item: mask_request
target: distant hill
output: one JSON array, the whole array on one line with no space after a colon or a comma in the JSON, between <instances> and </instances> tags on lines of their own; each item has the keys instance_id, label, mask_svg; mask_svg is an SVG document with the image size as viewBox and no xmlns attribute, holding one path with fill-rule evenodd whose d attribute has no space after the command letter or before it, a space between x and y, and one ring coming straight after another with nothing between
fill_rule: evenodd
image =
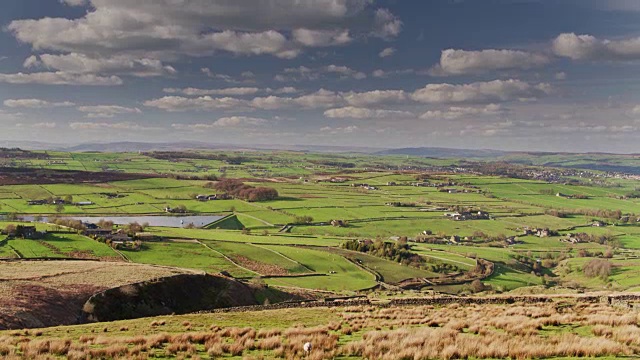
<instances>
[{"instance_id":1,"label":"distant hill","mask_svg":"<svg viewBox=\"0 0 640 360\"><path fill-rule=\"evenodd\" d=\"M486 149L480 149L476 150L470 149L457 149L433 147L421 147L417 148L404 148L384 150L376 152L375 154L382 155L402 155L426 157L441 158L495 158L504 156L509 154L509 152L505 151Z\"/></svg>"}]
</instances>

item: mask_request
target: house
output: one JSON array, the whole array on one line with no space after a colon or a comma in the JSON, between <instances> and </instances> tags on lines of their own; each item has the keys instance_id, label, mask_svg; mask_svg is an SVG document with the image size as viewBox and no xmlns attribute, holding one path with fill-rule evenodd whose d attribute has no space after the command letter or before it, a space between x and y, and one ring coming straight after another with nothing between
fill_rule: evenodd
<instances>
[{"instance_id":1,"label":"house","mask_svg":"<svg viewBox=\"0 0 640 360\"><path fill-rule=\"evenodd\" d=\"M86 229L83 231L83 235L91 237L100 237L107 238L111 236L112 232L112 230L108 229L94 228L96 229Z\"/></svg>"},{"instance_id":2,"label":"house","mask_svg":"<svg viewBox=\"0 0 640 360\"><path fill-rule=\"evenodd\" d=\"M61 199L54 199L52 202L52 204L56 205L61 204L63 205L66 204L65 200Z\"/></svg>"},{"instance_id":3,"label":"house","mask_svg":"<svg viewBox=\"0 0 640 360\"><path fill-rule=\"evenodd\" d=\"M397 185L396 182L390 181L391 182L387 182L387 186L393 186Z\"/></svg>"},{"instance_id":4,"label":"house","mask_svg":"<svg viewBox=\"0 0 640 360\"><path fill-rule=\"evenodd\" d=\"M41 200L30 200L28 201L28 205L44 205L48 204L48 201L43 199Z\"/></svg>"},{"instance_id":5,"label":"house","mask_svg":"<svg viewBox=\"0 0 640 360\"><path fill-rule=\"evenodd\" d=\"M603 222L598 220L595 221L594 220L592 224L591 225L591 226L596 227L603 227L607 225Z\"/></svg>"},{"instance_id":6,"label":"house","mask_svg":"<svg viewBox=\"0 0 640 360\"><path fill-rule=\"evenodd\" d=\"M335 227L345 227L346 225L344 221L342 220L331 220L330 224Z\"/></svg>"},{"instance_id":7,"label":"house","mask_svg":"<svg viewBox=\"0 0 640 360\"><path fill-rule=\"evenodd\" d=\"M97 224L86 222L84 222L83 225L85 228L86 229L99 229L99 226Z\"/></svg>"},{"instance_id":8,"label":"house","mask_svg":"<svg viewBox=\"0 0 640 360\"><path fill-rule=\"evenodd\" d=\"M201 201L206 201L208 200L208 196L206 195L197 195L196 198L196 200Z\"/></svg>"},{"instance_id":9,"label":"house","mask_svg":"<svg viewBox=\"0 0 640 360\"><path fill-rule=\"evenodd\" d=\"M35 226L30 226L18 225L16 227L14 236L19 238L28 239L37 239L39 238L44 234L37 231Z\"/></svg>"},{"instance_id":10,"label":"house","mask_svg":"<svg viewBox=\"0 0 640 360\"><path fill-rule=\"evenodd\" d=\"M453 235L452 237L451 235L450 242L455 244L459 242L460 241L460 237L456 235Z\"/></svg>"},{"instance_id":11,"label":"house","mask_svg":"<svg viewBox=\"0 0 640 360\"><path fill-rule=\"evenodd\" d=\"M93 202L89 201L83 201L75 203L76 206L86 206L93 205Z\"/></svg>"},{"instance_id":12,"label":"house","mask_svg":"<svg viewBox=\"0 0 640 360\"><path fill-rule=\"evenodd\" d=\"M453 194L459 192L455 189L449 189L448 192L449 194Z\"/></svg>"}]
</instances>

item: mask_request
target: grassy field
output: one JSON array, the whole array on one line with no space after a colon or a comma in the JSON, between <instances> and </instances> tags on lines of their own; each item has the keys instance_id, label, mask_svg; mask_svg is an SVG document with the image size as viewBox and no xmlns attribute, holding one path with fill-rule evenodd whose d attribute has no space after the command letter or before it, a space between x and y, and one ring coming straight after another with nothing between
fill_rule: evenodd
<instances>
[{"instance_id":1,"label":"grassy field","mask_svg":"<svg viewBox=\"0 0 640 360\"><path fill-rule=\"evenodd\" d=\"M348 261L344 257L324 251L298 247L281 246L271 245L264 245L263 247L277 252L300 263L307 268L312 270L320 276L291 277L270 278L265 280L267 284L274 285L333 291L350 291L368 288L376 285L375 277L371 274Z\"/></svg>"},{"instance_id":2,"label":"grassy field","mask_svg":"<svg viewBox=\"0 0 640 360\"><path fill-rule=\"evenodd\" d=\"M205 245L190 242L145 243L141 251L124 253L130 261L180 266L212 272L226 271L243 278L261 275L292 275L314 272L324 276L267 279L274 285L341 290L357 290L374 285L371 274L347 261L344 253L328 253L298 246L337 247L348 239L380 239L388 241L404 235L410 240L427 231L442 239L472 237L480 233L483 237L518 236L517 244L508 246L482 241L465 242L461 245L416 244L413 250L430 261L447 263L468 271L475 266L473 256L498 263L497 273L486 281L500 291L542 283L544 278L532 274L531 263L540 257L566 257L575 262L586 253L603 253L613 248L616 262L640 252L640 226L615 224L615 220L605 219L607 227L595 228L589 226L596 217L576 213L602 210L620 210L622 214L638 213L640 199L623 197L637 188L636 181L618 176L606 177L599 171L589 179L576 175L567 176L565 181L556 183L446 170L448 166L463 166L458 159L428 159L416 157L257 151L244 153L203 151L174 161L143 153L70 153L48 152L49 160L14 160L13 166L84 171L112 171L150 174L154 177L134 180L71 184L28 184L0 186L0 213L8 214L115 215L163 215L165 207L185 206L191 214L235 214L233 226L239 230L155 227L145 230L169 240L196 240ZM52 238L37 242L14 240L0 242L0 256L60 257L69 255L114 258L119 257L108 246L73 236L58 239ZM248 202L241 200L196 201L193 195L216 193L206 185L215 177L242 178L248 185L273 187L280 195L276 201ZM350 258L391 282L414 277L430 277L434 274L363 254L350 254ZM486 211L491 215L489 220L453 221L443 215L456 207ZM554 276L553 282L570 282L598 288L603 284L573 278L580 275L555 270L556 262L537 275ZM573 244L559 241L574 232L611 236L616 244L583 243ZM618 267L609 280L622 288L631 287L636 269L632 262ZM71 196L74 202L90 201L93 205L79 206L69 204L58 210L54 205L28 205L27 200ZM561 232L561 236L542 238L521 235L525 227L542 227ZM411 186L419 173L427 173L431 183L446 183L450 192L434 187ZM585 158L561 161L562 156L539 156L553 162L570 164L589 163ZM564 218L544 214L553 209L575 213ZM332 219L347 222L345 227L330 226ZM412 204L406 207L387 206L391 201ZM310 223L295 224L300 217L311 217ZM293 224L288 233L278 233L285 224ZM377 187L373 190L353 185L362 183ZM586 199L570 199L570 195L584 195ZM241 159L237 162L223 161L224 157ZM542 161L531 156L532 165ZM632 164L633 160L625 159L620 164ZM340 271L332 269L334 262Z\"/></svg>"}]
</instances>

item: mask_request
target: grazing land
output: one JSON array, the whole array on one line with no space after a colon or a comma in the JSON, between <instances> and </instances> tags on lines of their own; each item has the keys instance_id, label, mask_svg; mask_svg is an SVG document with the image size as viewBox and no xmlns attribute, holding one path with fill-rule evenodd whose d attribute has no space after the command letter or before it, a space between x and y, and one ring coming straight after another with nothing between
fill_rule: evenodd
<instances>
[{"instance_id":1,"label":"grazing land","mask_svg":"<svg viewBox=\"0 0 640 360\"><path fill-rule=\"evenodd\" d=\"M181 274L211 274L238 281L254 289L257 304L307 299L367 297L367 301L451 295L502 296L531 293L630 292L640 291L640 190L635 172L574 167L571 156L554 155L555 167L543 155L496 162L480 159L438 159L404 155L326 154L277 151L222 152L196 151L133 153L70 153L50 152L20 152L20 156L3 158L0 170L0 253L4 294L2 327L14 329L84 322L76 312L92 294L129 284ZM296 357L302 354L297 342L309 338L321 345L315 358L392 358L389 348L399 346L394 353L419 354L425 358L457 358L615 356L634 354L638 345L629 338L638 331L635 313L605 304L584 303L571 297L537 307L526 303L511 305L382 306L344 306L335 311L317 307L266 311L255 317L251 312L167 318L34 331L44 335L36 340L33 332L0 334L0 355L28 356L46 341L40 356L61 345L58 356L147 357ZM63 314L42 319L48 308L65 303ZM640 166L632 157L619 158L620 167ZM552 351L543 345L550 340L559 345ZM416 335L434 342L412 342ZM171 220L145 223L146 217ZM132 218L129 223L118 223L118 217ZM92 330L96 333L84 338L80 332ZM597 164L597 156L583 164ZM26 306L33 300L33 312Z\"/></svg>"}]
</instances>

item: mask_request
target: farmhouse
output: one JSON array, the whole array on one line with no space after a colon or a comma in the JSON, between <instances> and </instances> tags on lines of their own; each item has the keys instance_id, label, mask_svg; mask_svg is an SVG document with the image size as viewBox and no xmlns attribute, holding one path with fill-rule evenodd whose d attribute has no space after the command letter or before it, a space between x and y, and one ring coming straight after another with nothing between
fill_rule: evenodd
<instances>
[{"instance_id":1,"label":"farmhouse","mask_svg":"<svg viewBox=\"0 0 640 360\"><path fill-rule=\"evenodd\" d=\"M346 223L342 220L331 220L330 224L335 227L345 227L346 225Z\"/></svg>"},{"instance_id":2,"label":"farmhouse","mask_svg":"<svg viewBox=\"0 0 640 360\"><path fill-rule=\"evenodd\" d=\"M105 238L111 235L113 231L109 229L104 229L98 228L90 229L88 228L83 231L83 235L91 237L103 237Z\"/></svg>"},{"instance_id":3,"label":"farmhouse","mask_svg":"<svg viewBox=\"0 0 640 360\"><path fill-rule=\"evenodd\" d=\"M93 205L93 202L89 201L83 201L79 202L76 202L75 205L78 206L86 206Z\"/></svg>"}]
</instances>

